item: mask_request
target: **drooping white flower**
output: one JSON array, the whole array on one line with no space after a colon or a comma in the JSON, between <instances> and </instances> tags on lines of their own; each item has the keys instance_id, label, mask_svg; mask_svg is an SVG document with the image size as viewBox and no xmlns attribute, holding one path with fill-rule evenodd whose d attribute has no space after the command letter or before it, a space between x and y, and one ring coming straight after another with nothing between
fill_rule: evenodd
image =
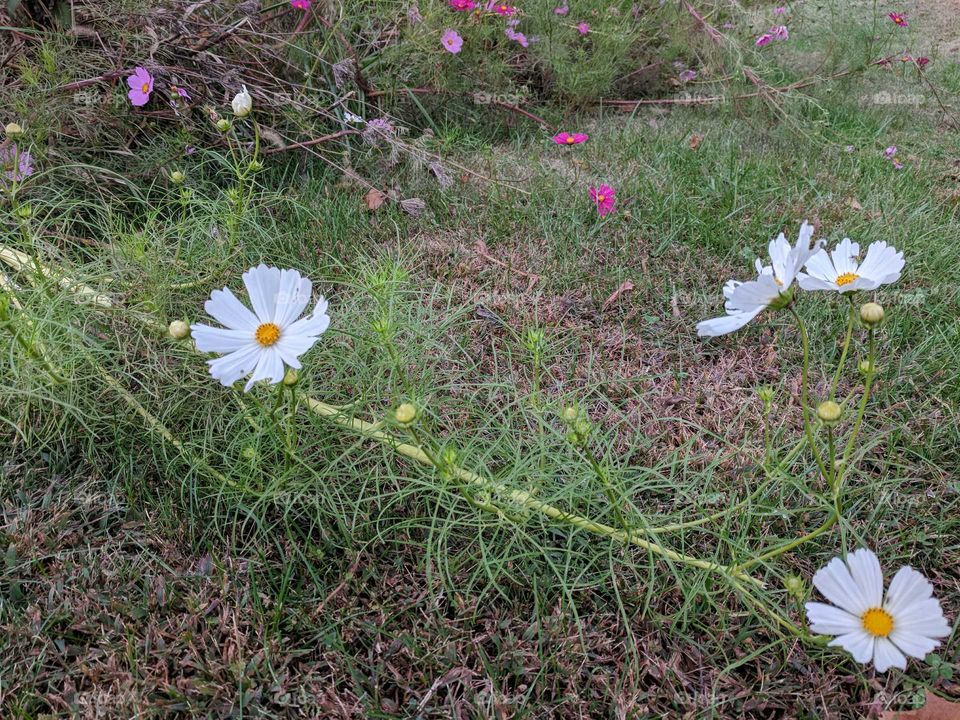
<instances>
[{"instance_id":1,"label":"drooping white flower","mask_svg":"<svg viewBox=\"0 0 960 720\"><path fill-rule=\"evenodd\" d=\"M231 103L234 114L241 119L245 117L252 111L252 98L244 84L241 92L235 95Z\"/></svg>"},{"instance_id":2,"label":"drooping white flower","mask_svg":"<svg viewBox=\"0 0 960 720\"><path fill-rule=\"evenodd\" d=\"M725 306L727 315L697 323L698 336L718 336L738 330L752 320L767 307L785 304L790 298L789 292L800 268L815 254L821 251L822 240L811 244L814 228L804 220L796 246L791 247L782 231L769 245L770 265L765 266L757 259L758 279L748 282L728 281L724 288Z\"/></svg>"},{"instance_id":3,"label":"drooping white flower","mask_svg":"<svg viewBox=\"0 0 960 720\"><path fill-rule=\"evenodd\" d=\"M256 381L268 379L275 384L283 380L286 366L296 369L302 368L298 357L310 349L329 325L328 304L323 295L319 297L311 314L300 319L311 298L312 283L295 270L283 270L261 264L245 272L242 277L254 312L250 311L228 288L213 291L205 306L206 311L226 328L220 328L196 323L190 327L198 350L223 355L208 361L211 375L227 387L243 377L250 375L244 391L249 391Z\"/></svg>"},{"instance_id":4,"label":"drooping white flower","mask_svg":"<svg viewBox=\"0 0 960 720\"><path fill-rule=\"evenodd\" d=\"M939 602L933 595L932 585L922 574L908 566L901 567L892 580L885 598L883 576L878 558L871 550L863 548L848 554L846 562L836 557L814 575L813 584L833 605L815 602L805 603L812 632L837 636L828 645L844 647L859 663L874 662L878 672L885 672L892 667L906 669L906 655L922 659L941 643L938 639L950 635L950 629Z\"/></svg>"},{"instance_id":5,"label":"drooping white flower","mask_svg":"<svg viewBox=\"0 0 960 720\"><path fill-rule=\"evenodd\" d=\"M824 252L811 257L806 264L806 273L799 273L797 277L799 285L805 290L831 290L843 293L853 292L859 290L873 290L884 284L892 283L899 279L904 264L903 253L881 241L870 244L862 264L857 262L860 251L859 244L844 238L831 253Z\"/></svg>"}]
</instances>

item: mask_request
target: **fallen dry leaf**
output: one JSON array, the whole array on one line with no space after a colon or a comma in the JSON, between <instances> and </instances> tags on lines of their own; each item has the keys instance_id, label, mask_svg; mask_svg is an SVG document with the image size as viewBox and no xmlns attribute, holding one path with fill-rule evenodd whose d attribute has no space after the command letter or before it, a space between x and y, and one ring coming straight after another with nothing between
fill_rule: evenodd
<instances>
[{"instance_id":1,"label":"fallen dry leaf","mask_svg":"<svg viewBox=\"0 0 960 720\"><path fill-rule=\"evenodd\" d=\"M364 204L369 211L375 211L384 204L387 198L385 194L375 188L371 188L364 197Z\"/></svg>"},{"instance_id":2,"label":"fallen dry leaf","mask_svg":"<svg viewBox=\"0 0 960 720\"><path fill-rule=\"evenodd\" d=\"M695 134L690 137L689 146L691 150L696 150L703 138L703 136L699 134Z\"/></svg>"},{"instance_id":3,"label":"fallen dry leaf","mask_svg":"<svg viewBox=\"0 0 960 720\"><path fill-rule=\"evenodd\" d=\"M952 702L941 698L926 690L925 695L925 705L919 709L906 711L886 711L880 714L880 720L960 720L960 702Z\"/></svg>"},{"instance_id":4,"label":"fallen dry leaf","mask_svg":"<svg viewBox=\"0 0 960 720\"><path fill-rule=\"evenodd\" d=\"M602 310L605 312L611 304L612 305L624 293L634 289L634 284L629 280L625 280L605 301Z\"/></svg>"},{"instance_id":5,"label":"fallen dry leaf","mask_svg":"<svg viewBox=\"0 0 960 720\"><path fill-rule=\"evenodd\" d=\"M852 209L857 211L862 210L862 206L860 202L855 198L848 198L848 204Z\"/></svg>"}]
</instances>

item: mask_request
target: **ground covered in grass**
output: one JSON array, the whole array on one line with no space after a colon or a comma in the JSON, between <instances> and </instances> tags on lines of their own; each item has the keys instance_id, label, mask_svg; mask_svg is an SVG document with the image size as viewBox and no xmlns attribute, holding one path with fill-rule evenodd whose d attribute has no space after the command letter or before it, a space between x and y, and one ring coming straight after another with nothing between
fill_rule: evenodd
<instances>
[{"instance_id":1,"label":"ground covered in grass","mask_svg":"<svg viewBox=\"0 0 960 720\"><path fill-rule=\"evenodd\" d=\"M5 555L0 577L0 715L12 717L818 717L868 717L921 705L926 690L958 699L960 588L959 296L955 278L960 256L960 77L955 19L942 3L790 5L791 41L762 56L752 42L773 20L773 6L698 5L703 23L681 6L648 62L651 22L592 2L583 4L605 53L625 52L609 73L589 48L557 41L528 65L512 56L477 80L497 92L519 67L521 104L533 117L452 94L389 92L374 106L372 87L432 82L450 93L472 89L447 57L413 56L414 78L401 77L403 54L423 40L405 29L406 5L365 3L368 14L329 24L351 35L363 77L349 108L386 117L400 130L289 150L311 136L303 119L277 115L262 136L267 153L244 202L231 179L234 152L250 152L249 136L228 151L216 134L145 115L126 144L83 153L82 137L115 138L122 121L43 138L19 207L29 205L29 224L4 204L1 242L58 268L51 276L30 267L0 274L20 332L2 339L0 530ZM886 307L876 390L851 462L841 523L793 551L752 565L759 555L819 526L833 503L811 457L802 450L800 336L783 312L716 341L696 338L695 324L722 311L722 281L747 275L778 231L794 239L804 218L826 239L886 240L904 251L908 263L900 283L870 295ZM596 482L599 465L649 536L677 551L727 565L748 563L762 590L552 521L503 492L463 488L449 468L433 471L308 412L277 416L275 391L232 392L214 383L189 343L166 335L170 320L206 321L202 305L216 287L240 290L239 273L260 262L300 269L330 301L331 328L307 357L295 392L343 407L343 414L393 427L392 409L408 400L420 409L418 445L531 497L616 526L619 512ZM833 556L864 545L876 550L889 574L908 563L932 580L954 632L933 656L883 675L784 627L781 619L802 626L813 573ZM18 120L53 117L48 90L77 80L60 34L50 31L4 79ZM845 302L806 294L797 302L812 335L812 397L825 397L844 336ZM579 57L604 97L668 97L695 104L599 104L574 68ZM320 35L292 51L310 83L333 41ZM589 455L570 441L560 413L574 405L590 423ZM864 332L858 328L840 395L860 392ZM585 190L605 182L617 189L616 212L600 219ZM560 148L550 140L554 128L587 132L585 144ZM75 300L81 281L110 299L110 308ZM886 12L907 11L911 34L892 35ZM426 23L448 23L448 8L421 3ZM773 411L764 434L762 386L773 389ZM922 73L905 55L930 58ZM657 66L627 80L633 66Z\"/></svg>"}]
</instances>

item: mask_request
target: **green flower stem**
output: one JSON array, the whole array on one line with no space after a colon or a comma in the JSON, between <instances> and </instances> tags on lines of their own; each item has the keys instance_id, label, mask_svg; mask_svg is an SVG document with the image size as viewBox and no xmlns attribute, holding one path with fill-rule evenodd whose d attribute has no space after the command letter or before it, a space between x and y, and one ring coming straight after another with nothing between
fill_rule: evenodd
<instances>
[{"instance_id":1,"label":"green flower stem","mask_svg":"<svg viewBox=\"0 0 960 720\"><path fill-rule=\"evenodd\" d=\"M15 301L13 294L7 289L5 276L0 273L0 326L10 334L14 340L28 356L38 363L55 384L64 384L66 381L63 373L48 360L41 348L30 342L18 328L9 309Z\"/></svg>"},{"instance_id":2,"label":"green flower stem","mask_svg":"<svg viewBox=\"0 0 960 720\"><path fill-rule=\"evenodd\" d=\"M853 293L848 293L847 296L850 306L848 313L848 319L845 337L840 358L832 380L829 395L829 400L834 400L836 391L841 373L845 363L851 341L856 309L853 298Z\"/></svg>"},{"instance_id":3,"label":"green flower stem","mask_svg":"<svg viewBox=\"0 0 960 720\"><path fill-rule=\"evenodd\" d=\"M811 452L822 476L826 479L827 473L823 460L815 441L809 407L809 340L805 324L791 304L789 310L797 323L801 336L803 356L802 365L801 405L804 429Z\"/></svg>"},{"instance_id":4,"label":"green flower stem","mask_svg":"<svg viewBox=\"0 0 960 720\"><path fill-rule=\"evenodd\" d=\"M733 577L759 588L764 587L762 582L742 572L731 572L730 567L675 552L657 543L568 512L537 499L528 492L510 487L497 481L481 476L459 467L454 466L448 470L451 474L467 484L507 497L516 504L568 525L627 544L635 545L671 561L710 571L728 577ZM389 433L373 428L372 424L356 418L344 417L339 410L313 398L305 397L301 400L311 412L373 440L383 443L401 455L425 465L436 466L422 448L402 442Z\"/></svg>"},{"instance_id":5,"label":"green flower stem","mask_svg":"<svg viewBox=\"0 0 960 720\"><path fill-rule=\"evenodd\" d=\"M851 456L861 429L863 420L868 402L871 395L873 384L876 374L876 339L875 330L872 326L868 331L868 360L869 366L865 375L864 390L853 427L842 457L842 466L835 481L838 491L849 464L849 460Z\"/></svg>"}]
</instances>

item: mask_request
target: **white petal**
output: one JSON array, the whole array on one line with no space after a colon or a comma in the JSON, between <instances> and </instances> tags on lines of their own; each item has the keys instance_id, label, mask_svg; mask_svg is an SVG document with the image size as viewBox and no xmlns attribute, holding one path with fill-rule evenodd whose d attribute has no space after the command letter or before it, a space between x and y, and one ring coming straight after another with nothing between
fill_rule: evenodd
<instances>
[{"instance_id":1,"label":"white petal","mask_svg":"<svg viewBox=\"0 0 960 720\"><path fill-rule=\"evenodd\" d=\"M736 280L729 280L724 286L722 291L724 296L725 300L729 301L732 296L734 290L742 283Z\"/></svg>"},{"instance_id":2,"label":"white petal","mask_svg":"<svg viewBox=\"0 0 960 720\"><path fill-rule=\"evenodd\" d=\"M268 348L262 351L253 374L247 383L244 390L248 392L256 382L269 378L274 385L282 381L285 373L283 363L281 358L274 348Z\"/></svg>"},{"instance_id":3,"label":"white petal","mask_svg":"<svg viewBox=\"0 0 960 720\"><path fill-rule=\"evenodd\" d=\"M761 306L751 311L736 312L708 320L697 323L697 332L699 337L715 337L733 332L741 328L747 324L759 314L765 308Z\"/></svg>"},{"instance_id":4,"label":"white petal","mask_svg":"<svg viewBox=\"0 0 960 720\"><path fill-rule=\"evenodd\" d=\"M821 251L811 256L805 264L805 268L810 275L820 280L830 283L834 283L838 275L834 267L829 254L825 251Z\"/></svg>"},{"instance_id":5,"label":"white petal","mask_svg":"<svg viewBox=\"0 0 960 720\"><path fill-rule=\"evenodd\" d=\"M840 636L831 641L828 646L834 647L839 646L850 652L853 657L857 662L866 663L874 657L875 638L870 635L863 629L859 630Z\"/></svg>"},{"instance_id":6,"label":"white petal","mask_svg":"<svg viewBox=\"0 0 960 720\"><path fill-rule=\"evenodd\" d=\"M938 600L933 597L909 605L905 608L899 609L895 614L891 612L894 620L894 627L931 637L946 637L950 632L950 626L943 614Z\"/></svg>"},{"instance_id":7,"label":"white petal","mask_svg":"<svg viewBox=\"0 0 960 720\"><path fill-rule=\"evenodd\" d=\"M811 631L818 634L837 635L842 635L854 632L862 628L861 619L843 610L834 606L816 602L809 602L805 605Z\"/></svg>"},{"instance_id":8,"label":"white petal","mask_svg":"<svg viewBox=\"0 0 960 720\"><path fill-rule=\"evenodd\" d=\"M728 306L741 311L752 311L766 307L779 297L780 289L774 277L767 275L762 275L756 280L742 283L735 288L728 302Z\"/></svg>"},{"instance_id":9,"label":"white petal","mask_svg":"<svg viewBox=\"0 0 960 720\"><path fill-rule=\"evenodd\" d=\"M327 301L321 296L318 300L311 315L301 319L289 326L285 334L288 338L300 335L312 337L314 338L326 331L330 323L330 319L326 312L328 305Z\"/></svg>"},{"instance_id":10,"label":"white petal","mask_svg":"<svg viewBox=\"0 0 960 720\"><path fill-rule=\"evenodd\" d=\"M211 352L223 354L236 351L256 343L252 332L248 330L231 330L213 327L203 324L193 324L190 329L196 344L197 349L202 352Z\"/></svg>"},{"instance_id":11,"label":"white petal","mask_svg":"<svg viewBox=\"0 0 960 720\"><path fill-rule=\"evenodd\" d=\"M771 260L773 275L782 281L787 271L787 265L789 256L792 249L783 232L781 232L776 238L769 243L768 250Z\"/></svg>"},{"instance_id":12,"label":"white petal","mask_svg":"<svg viewBox=\"0 0 960 720\"><path fill-rule=\"evenodd\" d=\"M311 296L312 285L309 279L303 277L295 270L282 270L279 282L279 292L273 322L283 329L297 319L309 303Z\"/></svg>"},{"instance_id":13,"label":"white petal","mask_svg":"<svg viewBox=\"0 0 960 720\"><path fill-rule=\"evenodd\" d=\"M836 247L831 254L833 265L838 275L850 273L856 273L858 264L856 258L859 254L859 244L850 242L849 238L844 238Z\"/></svg>"},{"instance_id":14,"label":"white petal","mask_svg":"<svg viewBox=\"0 0 960 720\"><path fill-rule=\"evenodd\" d=\"M919 659L923 659L935 649L941 643L937 640L924 635L900 629L895 626L893 632L889 635L889 640L899 648L905 654Z\"/></svg>"},{"instance_id":15,"label":"white petal","mask_svg":"<svg viewBox=\"0 0 960 720\"><path fill-rule=\"evenodd\" d=\"M214 290L211 294L211 298L205 302L206 312L229 329L254 331L259 323L257 317L233 295L231 291L226 287L220 290Z\"/></svg>"},{"instance_id":16,"label":"white petal","mask_svg":"<svg viewBox=\"0 0 960 720\"><path fill-rule=\"evenodd\" d=\"M225 355L219 358L207 361L211 376L220 381L223 385L228 387L241 378L249 374L255 367L262 351L260 347L255 344L247 348Z\"/></svg>"},{"instance_id":17,"label":"white petal","mask_svg":"<svg viewBox=\"0 0 960 720\"><path fill-rule=\"evenodd\" d=\"M862 548L849 554L847 558L847 563L854 581L860 589L870 608L876 608L881 607L883 600L883 576L880 564L876 555L868 549Z\"/></svg>"},{"instance_id":18,"label":"white petal","mask_svg":"<svg viewBox=\"0 0 960 720\"><path fill-rule=\"evenodd\" d=\"M868 277L882 284L892 283L898 280L905 263L902 252L897 252L895 248L882 241L872 243L869 247L865 258L859 269L859 274L864 277Z\"/></svg>"},{"instance_id":19,"label":"white petal","mask_svg":"<svg viewBox=\"0 0 960 720\"><path fill-rule=\"evenodd\" d=\"M867 598L853 578L846 564L840 558L834 558L814 575L813 584L830 602L858 617L862 616L865 611L876 606L870 604Z\"/></svg>"},{"instance_id":20,"label":"white petal","mask_svg":"<svg viewBox=\"0 0 960 720\"><path fill-rule=\"evenodd\" d=\"M801 288L807 291L830 290L836 291L840 289L835 282L827 281L815 276L802 273L797 274L797 280Z\"/></svg>"},{"instance_id":21,"label":"white petal","mask_svg":"<svg viewBox=\"0 0 960 720\"><path fill-rule=\"evenodd\" d=\"M273 322L280 286L281 271L277 268L262 264L245 272L242 277L255 312L261 323Z\"/></svg>"},{"instance_id":22,"label":"white petal","mask_svg":"<svg viewBox=\"0 0 960 720\"><path fill-rule=\"evenodd\" d=\"M877 671L883 673L892 667L896 667L902 670L906 670L906 658L902 652L889 640L885 638L877 638L874 653L874 660Z\"/></svg>"},{"instance_id":23,"label":"white petal","mask_svg":"<svg viewBox=\"0 0 960 720\"><path fill-rule=\"evenodd\" d=\"M884 606L894 616L901 613L911 605L921 602L933 596L933 588L930 582L919 572L908 566L902 566L891 581Z\"/></svg>"}]
</instances>

